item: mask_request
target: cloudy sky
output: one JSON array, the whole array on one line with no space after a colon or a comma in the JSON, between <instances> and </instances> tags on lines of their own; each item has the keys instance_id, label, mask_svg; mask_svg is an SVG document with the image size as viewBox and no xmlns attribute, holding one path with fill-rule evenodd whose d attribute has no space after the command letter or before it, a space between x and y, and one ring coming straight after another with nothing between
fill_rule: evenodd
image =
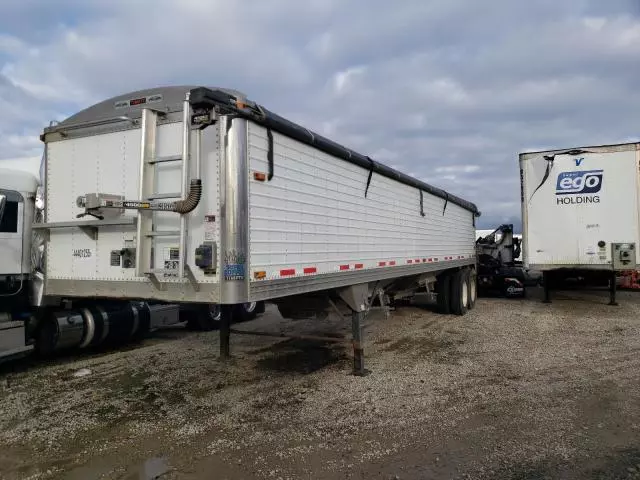
<instances>
[{"instance_id":1,"label":"cloudy sky","mask_svg":"<svg viewBox=\"0 0 640 480\"><path fill-rule=\"evenodd\" d=\"M206 84L240 89L267 108L412 175L476 202L483 213L479 227L487 228L504 221L519 223L518 153L525 150L621 142L640 138L640 0L485 0L179 0L0 0L0 159L41 155L40 132L51 120L63 118L91 104L128 91L170 84Z\"/></svg>"}]
</instances>

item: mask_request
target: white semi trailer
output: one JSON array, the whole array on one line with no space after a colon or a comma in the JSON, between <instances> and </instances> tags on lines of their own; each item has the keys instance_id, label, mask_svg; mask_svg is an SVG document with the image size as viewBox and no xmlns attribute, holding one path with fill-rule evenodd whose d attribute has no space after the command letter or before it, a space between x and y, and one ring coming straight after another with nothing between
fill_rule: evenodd
<instances>
[{"instance_id":1,"label":"white semi trailer","mask_svg":"<svg viewBox=\"0 0 640 480\"><path fill-rule=\"evenodd\" d=\"M640 143L619 144L521 153L519 159L520 165L523 230L523 259L525 268L542 272L546 302L550 302L550 287L564 277L578 277L609 282L611 296L609 304L616 305L616 272L636 269L640 259L640 214L639 207L640 195Z\"/></svg>"},{"instance_id":2,"label":"white semi trailer","mask_svg":"<svg viewBox=\"0 0 640 480\"><path fill-rule=\"evenodd\" d=\"M179 85L139 91L106 100L44 129L44 220L32 226L44 239L44 258L36 305L51 297L108 301L157 301L187 305L221 305L221 356L229 356L230 322L239 305L253 305L266 301L275 302L284 318L295 318L334 312L352 314L355 372L364 372L360 323L376 298L385 306L388 300L411 296L421 288L435 294L441 312L461 315L474 306L476 296L475 219L480 213L474 204L394 170L276 115L235 90Z\"/></svg>"}]
</instances>

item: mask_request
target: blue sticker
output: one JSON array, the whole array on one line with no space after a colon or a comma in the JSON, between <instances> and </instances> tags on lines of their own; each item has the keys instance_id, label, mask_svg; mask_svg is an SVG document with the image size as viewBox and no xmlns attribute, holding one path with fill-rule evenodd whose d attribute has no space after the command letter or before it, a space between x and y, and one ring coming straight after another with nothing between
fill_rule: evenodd
<instances>
[{"instance_id":1,"label":"blue sticker","mask_svg":"<svg viewBox=\"0 0 640 480\"><path fill-rule=\"evenodd\" d=\"M228 264L224 266L224 276L225 280L245 280L245 264Z\"/></svg>"},{"instance_id":2,"label":"blue sticker","mask_svg":"<svg viewBox=\"0 0 640 480\"><path fill-rule=\"evenodd\" d=\"M603 178L603 170L590 170L588 171L571 171L559 173L556 185L556 195L566 195L589 194L597 193L601 190Z\"/></svg>"}]
</instances>

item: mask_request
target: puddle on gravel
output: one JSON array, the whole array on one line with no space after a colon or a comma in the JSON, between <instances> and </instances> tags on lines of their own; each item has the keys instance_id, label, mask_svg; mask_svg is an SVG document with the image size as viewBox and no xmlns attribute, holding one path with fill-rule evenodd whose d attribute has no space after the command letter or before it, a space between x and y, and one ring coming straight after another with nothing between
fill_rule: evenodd
<instances>
[{"instance_id":1,"label":"puddle on gravel","mask_svg":"<svg viewBox=\"0 0 640 480\"><path fill-rule=\"evenodd\" d=\"M127 480L157 480L169 472L169 467L167 461L164 457L155 457L147 460L139 467L138 472L133 473L131 476L127 477Z\"/></svg>"},{"instance_id":2,"label":"puddle on gravel","mask_svg":"<svg viewBox=\"0 0 640 480\"><path fill-rule=\"evenodd\" d=\"M305 374L314 372L347 359L345 345L333 343L323 343L318 341L296 340L287 340L289 341L280 342L266 349L267 356L257 361L257 364L260 369L281 372L301 373Z\"/></svg>"}]
</instances>

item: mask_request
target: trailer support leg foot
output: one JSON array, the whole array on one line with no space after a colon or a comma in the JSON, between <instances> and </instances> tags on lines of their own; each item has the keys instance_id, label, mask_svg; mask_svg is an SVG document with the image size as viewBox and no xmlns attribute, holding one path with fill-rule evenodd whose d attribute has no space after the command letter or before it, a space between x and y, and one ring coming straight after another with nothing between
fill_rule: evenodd
<instances>
[{"instance_id":1,"label":"trailer support leg foot","mask_svg":"<svg viewBox=\"0 0 640 480\"><path fill-rule=\"evenodd\" d=\"M365 317L365 312L358 312L354 311L352 314L352 327L353 359L353 374L356 376L364 376L369 373L364 366L364 357L362 333L362 321Z\"/></svg>"},{"instance_id":2,"label":"trailer support leg foot","mask_svg":"<svg viewBox=\"0 0 640 480\"><path fill-rule=\"evenodd\" d=\"M615 271L611 273L610 282L610 300L608 305L613 306L617 306L618 304L616 300L617 285L616 284L616 276Z\"/></svg>"},{"instance_id":3,"label":"trailer support leg foot","mask_svg":"<svg viewBox=\"0 0 640 480\"><path fill-rule=\"evenodd\" d=\"M233 309L231 305L221 305L220 326L219 332L220 342L220 356L221 360L226 360L230 358L230 326L232 319L232 315Z\"/></svg>"},{"instance_id":4,"label":"trailer support leg foot","mask_svg":"<svg viewBox=\"0 0 640 480\"><path fill-rule=\"evenodd\" d=\"M550 286L550 277L551 277L550 273L545 271L544 273L543 271L543 280L544 296L543 303L549 304L551 303Z\"/></svg>"}]
</instances>

